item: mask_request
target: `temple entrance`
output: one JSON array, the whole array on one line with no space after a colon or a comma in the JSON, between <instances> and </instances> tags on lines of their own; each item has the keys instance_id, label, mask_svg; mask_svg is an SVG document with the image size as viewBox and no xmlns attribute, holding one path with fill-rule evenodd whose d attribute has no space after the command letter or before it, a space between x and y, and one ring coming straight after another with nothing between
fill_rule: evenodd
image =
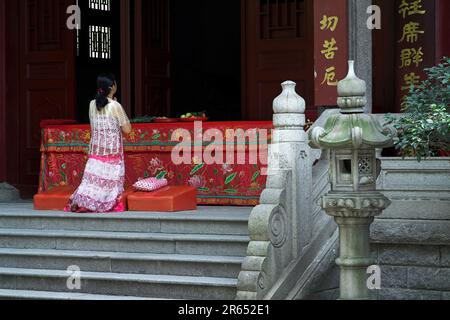
<instances>
[{"instance_id":1,"label":"temple entrance","mask_svg":"<svg viewBox=\"0 0 450 320\"><path fill-rule=\"evenodd\" d=\"M170 13L171 21L170 25L171 35L172 80L171 103L172 116L178 117L183 114L190 112L200 112L205 111L212 121L229 121L242 120L241 111L241 25L240 0L215 1L207 0L190 1L180 0L172 0Z\"/></svg>"},{"instance_id":2,"label":"temple entrance","mask_svg":"<svg viewBox=\"0 0 450 320\"><path fill-rule=\"evenodd\" d=\"M212 120L224 121L243 120L272 120L272 101L280 92L280 84L287 79L298 82L298 92L312 104L314 93L314 67L312 37L313 2L309 0L289 0L283 1L261 0L232 0L221 2L204 0L194 1L172 0L135 0L134 16L135 34L135 84L136 92L135 99L136 115L167 116L177 117L187 112L205 111Z\"/></svg>"},{"instance_id":3,"label":"temple entrance","mask_svg":"<svg viewBox=\"0 0 450 320\"><path fill-rule=\"evenodd\" d=\"M241 21L240 0L233 0L222 2L204 0L194 1L172 0L135 0L135 23L136 36L135 43L136 115L178 117L185 113L205 111L212 120L241 120Z\"/></svg>"},{"instance_id":4,"label":"temple entrance","mask_svg":"<svg viewBox=\"0 0 450 320\"><path fill-rule=\"evenodd\" d=\"M104 73L114 73L119 83L120 81L121 62L120 11L120 1L105 1L95 0L93 1L80 1L79 4L82 14L82 27L77 33L76 73L77 87L77 102L78 120L83 123L89 123L89 107L90 101L96 96L96 79L99 74ZM117 97L120 99L120 90Z\"/></svg>"}]
</instances>

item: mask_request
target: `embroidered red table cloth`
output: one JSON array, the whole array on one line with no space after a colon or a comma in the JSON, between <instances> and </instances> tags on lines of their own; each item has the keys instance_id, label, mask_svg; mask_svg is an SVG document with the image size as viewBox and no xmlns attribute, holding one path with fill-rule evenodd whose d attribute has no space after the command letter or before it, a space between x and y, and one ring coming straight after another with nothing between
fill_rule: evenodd
<instances>
[{"instance_id":1,"label":"embroidered red table cloth","mask_svg":"<svg viewBox=\"0 0 450 320\"><path fill-rule=\"evenodd\" d=\"M198 191L198 205L224 205L253 206L258 204L260 196L266 185L266 178L264 172L267 166L267 152L273 127L272 122L204 122L200 126L193 123L148 124L134 124L132 133L124 138L126 170L126 186L132 186L139 178L156 177L164 177L169 181L169 185L188 185L196 187ZM89 125L44 125L42 129L41 162L39 193L55 188L56 186L79 185L85 168L91 135ZM178 165L173 162L172 152L179 147L182 140L184 147L192 146L188 158L192 161ZM227 161L210 164L205 163L203 156L206 153L215 157L222 151L224 160L234 152L234 165ZM222 150L218 149L211 153L212 142L222 146ZM240 135L245 133L256 139L244 139ZM201 138L206 134L208 138L203 142ZM242 139L233 139L236 133ZM254 153L255 147L258 155L256 161ZM183 139L187 133L191 140ZM239 154L241 164L236 163ZM179 154L186 155L187 151ZM221 134L224 141L220 141ZM251 135L256 131L256 136ZM245 164L242 163L245 156ZM208 133L213 132L211 137Z\"/></svg>"}]
</instances>

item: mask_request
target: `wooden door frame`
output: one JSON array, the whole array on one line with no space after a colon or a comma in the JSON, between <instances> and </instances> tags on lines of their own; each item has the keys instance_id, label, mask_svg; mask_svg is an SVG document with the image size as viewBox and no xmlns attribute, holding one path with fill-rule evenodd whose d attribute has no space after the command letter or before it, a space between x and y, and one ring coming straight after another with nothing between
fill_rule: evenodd
<instances>
[{"instance_id":1,"label":"wooden door frame","mask_svg":"<svg viewBox=\"0 0 450 320\"><path fill-rule=\"evenodd\" d=\"M3 154L0 158L0 183L6 181L6 137L6 93L6 0L0 0L0 154Z\"/></svg>"},{"instance_id":2,"label":"wooden door frame","mask_svg":"<svg viewBox=\"0 0 450 320\"><path fill-rule=\"evenodd\" d=\"M247 0L242 0L241 3L241 116L243 120L247 119L249 111L248 112L247 95L246 97L247 89L247 30Z\"/></svg>"},{"instance_id":3,"label":"wooden door frame","mask_svg":"<svg viewBox=\"0 0 450 320\"><path fill-rule=\"evenodd\" d=\"M11 1L5 0L5 11L8 12L5 19L6 27L5 52L6 66L6 84L7 88L6 92L5 116L6 124L5 128L7 133L6 142L7 155L6 159L6 181L11 184L18 185L19 181L19 92L19 66L20 62L19 55L19 19L17 19L19 12L19 1ZM11 106L7 111L6 106Z\"/></svg>"},{"instance_id":4,"label":"wooden door frame","mask_svg":"<svg viewBox=\"0 0 450 320\"><path fill-rule=\"evenodd\" d=\"M121 102L128 115L131 117L132 110L131 99L132 95L131 78L131 43L130 39L131 33L131 24L130 13L131 15L130 4L131 0L120 0L120 17L121 21L120 26L121 52L121 82L120 87L122 100Z\"/></svg>"},{"instance_id":5,"label":"wooden door frame","mask_svg":"<svg viewBox=\"0 0 450 320\"><path fill-rule=\"evenodd\" d=\"M142 14L143 6L142 0L135 0L135 4L134 11L135 9L134 20L134 32L135 36L134 47L134 57L135 61L134 68L135 88L134 93L135 115L136 117L143 116L143 95L142 97L143 89L143 40L142 36L143 20Z\"/></svg>"}]
</instances>

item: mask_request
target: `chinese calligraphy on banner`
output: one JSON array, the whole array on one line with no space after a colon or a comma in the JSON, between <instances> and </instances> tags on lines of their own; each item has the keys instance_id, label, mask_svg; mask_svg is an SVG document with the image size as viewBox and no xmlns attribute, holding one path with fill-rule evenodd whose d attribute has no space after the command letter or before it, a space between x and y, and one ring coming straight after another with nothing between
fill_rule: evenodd
<instances>
[{"instance_id":1,"label":"chinese calligraphy on banner","mask_svg":"<svg viewBox=\"0 0 450 320\"><path fill-rule=\"evenodd\" d=\"M315 44L315 70L316 74L315 81L315 106L335 106L337 102L337 85L339 80L345 78L347 72L348 50L348 32L347 9L347 0L314 0L315 22L314 30Z\"/></svg>"},{"instance_id":2,"label":"chinese calligraphy on banner","mask_svg":"<svg viewBox=\"0 0 450 320\"><path fill-rule=\"evenodd\" d=\"M402 110L405 106L405 99L411 88L417 86L425 78L423 70L433 65L435 56L434 48L435 32L435 24L433 19L435 10L435 0L396 0L397 18L397 49L396 66L397 72L396 87L396 105L397 111Z\"/></svg>"}]
</instances>

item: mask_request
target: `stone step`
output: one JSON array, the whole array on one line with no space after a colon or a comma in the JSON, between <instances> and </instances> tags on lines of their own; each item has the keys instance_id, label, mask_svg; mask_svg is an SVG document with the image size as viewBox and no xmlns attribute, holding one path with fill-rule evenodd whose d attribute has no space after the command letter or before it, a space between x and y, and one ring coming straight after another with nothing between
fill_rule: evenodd
<instances>
[{"instance_id":1,"label":"stone step","mask_svg":"<svg viewBox=\"0 0 450 320\"><path fill-rule=\"evenodd\" d=\"M237 285L237 280L225 278L169 276L155 275L127 274L85 272L81 272L81 289L76 292L80 294L86 293L98 295L114 295L144 297L157 297L161 299L189 299L212 300L231 300L235 298ZM71 292L67 287L67 283L69 275L65 271L28 269L0 268L0 289L19 290L30 290L60 292Z\"/></svg>"},{"instance_id":2,"label":"stone step","mask_svg":"<svg viewBox=\"0 0 450 320\"><path fill-rule=\"evenodd\" d=\"M152 298L148 298L125 296L96 295L92 294L68 293L51 292L41 291L14 290L0 290L0 300L71 300L80 301L84 300L89 301L124 301L129 300L133 301L144 300L161 300L163 299Z\"/></svg>"},{"instance_id":3,"label":"stone step","mask_svg":"<svg viewBox=\"0 0 450 320\"><path fill-rule=\"evenodd\" d=\"M238 277L244 258L240 257L214 256L185 255L165 254L146 254L88 251L43 250L29 249L0 249L0 267L5 268L14 268L60 270L65 270L70 266L77 265L82 271L93 272L108 272L119 273L142 274L213 277L234 278Z\"/></svg>"},{"instance_id":4,"label":"stone step","mask_svg":"<svg viewBox=\"0 0 450 320\"><path fill-rule=\"evenodd\" d=\"M104 214L77 214L58 212L33 211L31 204L0 204L0 228L12 228L46 230L92 231L115 232L137 232L195 234L240 235L248 235L248 220L252 208L210 207L199 207L198 211L179 213L156 213L132 212Z\"/></svg>"},{"instance_id":5,"label":"stone step","mask_svg":"<svg viewBox=\"0 0 450 320\"><path fill-rule=\"evenodd\" d=\"M37 249L69 250L84 251L98 251L140 253L171 254L196 255L238 256L245 257L249 240L249 236L223 235L185 234L140 233L106 232L72 231L60 230L38 230L16 229L0 229L0 248Z\"/></svg>"}]
</instances>

